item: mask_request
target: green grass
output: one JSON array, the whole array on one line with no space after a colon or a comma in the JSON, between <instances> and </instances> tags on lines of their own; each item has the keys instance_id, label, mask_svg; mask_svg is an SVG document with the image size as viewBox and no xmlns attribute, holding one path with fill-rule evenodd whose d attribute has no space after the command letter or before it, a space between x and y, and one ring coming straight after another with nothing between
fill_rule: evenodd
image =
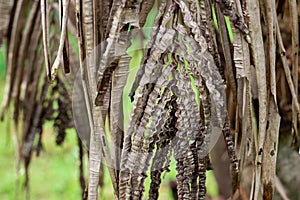
<instances>
[{"instance_id":1,"label":"green grass","mask_svg":"<svg viewBox=\"0 0 300 200\"><path fill-rule=\"evenodd\" d=\"M77 165L78 161L78 152L76 144L76 136L74 131L69 131L67 135L65 143L60 147L55 146L55 136L50 126L47 125L43 133L44 147L39 158L38 159L34 153L29 172L30 174L30 183L31 199L47 199L51 200L62 199L80 199L80 190L79 186ZM6 133L2 131L3 135L0 141L0 175L1 179L0 184L0 200L8 200L15 199L16 184L15 183L17 177L15 168L14 149L14 144L12 138L13 138L11 133ZM23 166L20 172L20 199L25 199L25 194L23 190L24 172ZM1 123L1 130L8 128L7 122Z\"/></svg>"}]
</instances>

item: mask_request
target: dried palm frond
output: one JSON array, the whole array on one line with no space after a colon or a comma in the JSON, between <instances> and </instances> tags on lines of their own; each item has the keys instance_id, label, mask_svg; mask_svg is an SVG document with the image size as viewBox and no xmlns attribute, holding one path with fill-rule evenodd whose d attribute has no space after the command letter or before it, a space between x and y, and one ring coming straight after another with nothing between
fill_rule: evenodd
<instances>
[{"instance_id":1,"label":"dried palm frond","mask_svg":"<svg viewBox=\"0 0 300 200\"><path fill-rule=\"evenodd\" d=\"M275 182L276 157L278 141L281 105L277 108L281 96L276 87L276 74L281 67L275 59L280 56L291 98L284 96L285 102L291 102L292 145L299 151L297 126L299 118L300 109L297 97L298 79L298 42L297 2L293 0L288 1L285 12L291 20L291 27L289 32L291 39L291 62L288 60L276 12L283 13L283 1L279 1L276 8L275 1L202 0L196 1L184 0L106 0L99 2L95 0L60 0L56 1L44 0L27 0L0 2L0 47L3 39L7 37L7 67L2 116L7 112L10 104L14 106L14 133L18 170L21 157L25 164L26 174L25 186L29 185L28 169L33 151L40 153L42 146L43 124L47 121L53 121L57 132L56 141L58 145L64 141L66 129L74 127L71 110L73 105L75 120L78 131L82 131L88 147L89 163L88 186L84 180L82 160L83 154L82 143L78 141L80 161L80 182L82 190L82 197L92 200L98 199L98 188L101 182L104 161L107 165L114 190L114 199L141 199L145 197L145 179L149 176L151 180L149 194L150 199L158 199L162 175L168 172L171 158L175 157L177 193L178 199L206 199L206 172L208 165L209 154L222 132L232 167L232 193L238 196L242 180L241 175L247 161L251 160L253 169L252 178L252 189L248 192L251 199L272 199ZM133 105L127 129L124 130L124 90L129 84L130 64L135 58L129 56L128 50L135 45L135 41L139 41L138 51L141 55L140 66L133 82L129 96ZM70 44L71 34L75 34L77 29L78 56L76 47ZM75 61L79 61L80 76L73 75L77 70ZM73 100L71 96L70 84L74 84ZM152 23L152 28L142 29ZM59 72L62 67L64 73Z\"/></svg>"},{"instance_id":2,"label":"dried palm frond","mask_svg":"<svg viewBox=\"0 0 300 200\"><path fill-rule=\"evenodd\" d=\"M61 73L55 81L54 85L50 85L45 77L44 66L45 62L42 45L42 26L53 28L49 35L44 38L44 42L48 44L47 52L53 54L56 48L57 40L55 29L59 27L55 18L55 8L55 3L48 4L47 8L42 0L42 6L39 1L9 1L1 5L1 9L6 6L6 10L15 9L9 15L5 15L10 21L8 26L9 30L7 36L8 53L7 54L7 64L6 89L3 102L3 113L6 112L9 105L13 103L14 113L14 121L16 144L16 151L20 153L17 161L17 165L23 160L26 174L25 187L29 188L29 167L32 155L35 150L39 156L42 146L43 124L47 121L54 121L54 125L57 132L56 144L62 144L66 133L66 129L74 127L73 122L71 108L71 101L68 83ZM45 11L47 11L47 19L45 18ZM78 60L73 55L72 60ZM7 25L6 21L0 24ZM18 172L21 166L17 166L17 167Z\"/></svg>"}]
</instances>

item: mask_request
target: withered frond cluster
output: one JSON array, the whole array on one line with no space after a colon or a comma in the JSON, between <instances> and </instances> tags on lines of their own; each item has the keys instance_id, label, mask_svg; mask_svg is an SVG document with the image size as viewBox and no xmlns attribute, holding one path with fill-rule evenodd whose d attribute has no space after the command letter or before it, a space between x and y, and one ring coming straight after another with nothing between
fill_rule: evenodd
<instances>
[{"instance_id":1,"label":"withered frond cluster","mask_svg":"<svg viewBox=\"0 0 300 200\"><path fill-rule=\"evenodd\" d=\"M277 91L278 86L279 68L283 69L290 90L292 105L292 135L295 147L299 148L297 130L300 108L297 100L298 76L298 36L297 3L292 0L287 3L291 22L290 34L292 46L291 63L287 59L276 12L282 6L282 2L248 0L244 1L218 0L148 0L144 1L130 0L57 0L20 0L6 2L0 5L0 11L5 10L0 27L0 43L5 35L7 51L7 71L2 116L13 105L15 136L17 140L18 161L24 160L27 173L33 150L40 152L42 145L43 124L47 121L53 121L57 131L57 145L63 142L67 128L74 128L72 116L84 118L88 124L77 121L77 131L88 136L89 175L86 193L81 163L81 184L83 198L98 199L99 176L101 177L102 162L106 163L113 186L115 199L141 199L146 196L144 184L147 177L151 178L150 189L147 195L149 199L158 199L162 175L169 171L171 158L175 157L176 169L177 195L179 199L206 199L206 171L210 161L209 153L221 134L224 139L231 164L232 180L232 193L236 199L240 192L241 173L246 163L253 165L252 184L248 192L252 199L271 199L274 192L276 161L280 120L278 103L283 99ZM142 54L138 69L128 97L122 94L129 81L131 57L128 52L134 46ZM124 126L124 98L130 98L133 105L126 130ZM75 84L80 94L74 89L73 98L71 88ZM81 102L84 104L83 109L75 107ZM79 140L81 162L82 158L82 145ZM39 137L38 143L34 145L35 137ZM275 59L280 57L282 65Z\"/></svg>"}]
</instances>

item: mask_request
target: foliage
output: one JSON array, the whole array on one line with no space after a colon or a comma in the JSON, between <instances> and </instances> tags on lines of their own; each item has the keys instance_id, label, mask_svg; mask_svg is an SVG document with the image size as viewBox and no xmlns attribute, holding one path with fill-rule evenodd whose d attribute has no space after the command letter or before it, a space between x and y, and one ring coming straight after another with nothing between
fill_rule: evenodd
<instances>
[{"instance_id":1,"label":"foliage","mask_svg":"<svg viewBox=\"0 0 300 200\"><path fill-rule=\"evenodd\" d=\"M25 167L25 187L29 184L28 168L34 151L39 154L42 147L43 124L52 120L58 133L56 140L58 145L63 142L68 128L74 127L71 110L73 104L73 115L81 141L78 136L80 179L83 199L98 199L98 187L103 177L103 163L106 163L116 199L141 199L146 196L150 199L158 199L162 175L168 172L172 157L176 162L176 186L178 199L206 199L206 171L210 166L209 152L220 134L223 135L231 165L232 196L243 198L243 192L252 199L272 199L275 188L276 159L282 109L281 101L292 102L292 145L299 151L297 127L300 110L298 99L298 40L297 1L291 0L286 2L260 1L255 0L237 1L224 0L220 1L205 0L193 1L176 0L172 1L160 0L135 1L123 0L105 1L85 0L61 0L57 1L49 0L34 1L22 0L3 4L0 9L12 10L5 13L4 22L0 29L0 36L7 35L7 68L2 117L12 103L17 166L19 170L21 159ZM124 93L129 87L130 65L136 55L142 55L137 60L138 70L130 87L129 95L133 105L126 130L124 126ZM288 34L291 41L290 69L277 13L283 12L283 5L287 5L286 9L291 23ZM279 91L276 77L280 77L280 68L284 73L291 96L283 97ZM85 183L83 171L83 141L89 148L88 184ZM250 186L242 186L245 182L242 172L247 164L252 167ZM77 40L79 46L70 45L68 30ZM145 192L144 184L148 177L150 181L149 191ZM128 50L135 49L132 56ZM150 19L151 27L146 26ZM279 57L282 62L275 62Z\"/></svg>"}]
</instances>

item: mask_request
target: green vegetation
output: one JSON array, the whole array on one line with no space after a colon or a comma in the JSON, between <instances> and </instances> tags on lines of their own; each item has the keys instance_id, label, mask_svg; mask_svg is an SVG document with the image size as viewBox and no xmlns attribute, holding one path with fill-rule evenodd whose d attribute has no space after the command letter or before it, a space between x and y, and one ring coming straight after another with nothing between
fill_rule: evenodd
<instances>
[{"instance_id":1,"label":"green vegetation","mask_svg":"<svg viewBox=\"0 0 300 200\"><path fill-rule=\"evenodd\" d=\"M4 82L5 74L5 69L6 57L5 59L6 54L5 56L6 50L6 45L4 44L2 44L2 48L0 45L0 78L1 88L2 90L2 86ZM3 93L1 90L1 96L2 98L2 93Z\"/></svg>"},{"instance_id":2,"label":"green vegetation","mask_svg":"<svg viewBox=\"0 0 300 200\"><path fill-rule=\"evenodd\" d=\"M40 158L33 157L33 161L30 168L30 183L31 199L47 199L51 200L58 199L80 199L80 190L77 178L78 171L76 170L77 160L77 149L75 143L76 140L74 132L70 132L67 137L67 140L63 146L64 147L55 147L55 141L51 134L51 128L49 127L45 129L44 136L49 141L44 143L44 151L41 153ZM6 200L15 199L15 194L16 186L15 182L16 178L16 173L14 161L14 151L13 142L10 137L5 140L1 140L0 145L0 154L2 155L0 159L0 169L1 167L0 175L2 179L0 183L0 198ZM20 170L20 196L25 196L23 189L22 183L24 179L24 170Z\"/></svg>"}]
</instances>

